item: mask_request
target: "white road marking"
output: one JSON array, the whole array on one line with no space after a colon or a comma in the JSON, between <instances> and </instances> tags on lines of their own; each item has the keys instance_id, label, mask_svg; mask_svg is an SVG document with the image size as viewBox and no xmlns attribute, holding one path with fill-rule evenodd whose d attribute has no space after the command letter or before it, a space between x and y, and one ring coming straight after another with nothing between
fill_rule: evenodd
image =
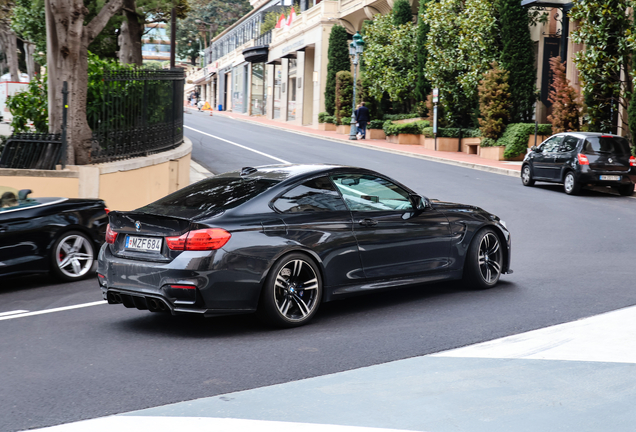
<instances>
[{"instance_id":1,"label":"white road marking","mask_svg":"<svg viewBox=\"0 0 636 432\"><path fill-rule=\"evenodd\" d=\"M287 161L265 153L231 141L210 134L193 128L188 126L183 126L186 128L196 132L230 144L253 152L272 159L284 164L289 164L292 162Z\"/></svg>"},{"instance_id":2,"label":"white road marking","mask_svg":"<svg viewBox=\"0 0 636 432\"><path fill-rule=\"evenodd\" d=\"M20 314L28 312L27 310L15 310L13 311L9 311L0 313L0 317L10 315Z\"/></svg>"},{"instance_id":3,"label":"white road marking","mask_svg":"<svg viewBox=\"0 0 636 432\"><path fill-rule=\"evenodd\" d=\"M430 356L439 357L527 359L631 363L636 363L636 305L626 308L566 323L535 330L461 348L433 354Z\"/></svg>"},{"instance_id":4,"label":"white road marking","mask_svg":"<svg viewBox=\"0 0 636 432\"><path fill-rule=\"evenodd\" d=\"M42 431L53 432L109 432L113 431L124 432L137 432L143 430L151 430L155 432L172 432L177 430L192 432L250 432L254 431L263 432L408 432L404 430L351 426L318 424L223 418L193 417L164 417L142 416L112 416L83 421L40 429L34 429L30 432Z\"/></svg>"},{"instance_id":5,"label":"white road marking","mask_svg":"<svg viewBox=\"0 0 636 432\"><path fill-rule=\"evenodd\" d=\"M100 301L88 303L69 306L56 308L30 312L22 313L14 315L4 316L0 316L0 321L12 319L38 315L51 313L87 307L100 305L107 304L107 301L103 300Z\"/></svg>"}]
</instances>

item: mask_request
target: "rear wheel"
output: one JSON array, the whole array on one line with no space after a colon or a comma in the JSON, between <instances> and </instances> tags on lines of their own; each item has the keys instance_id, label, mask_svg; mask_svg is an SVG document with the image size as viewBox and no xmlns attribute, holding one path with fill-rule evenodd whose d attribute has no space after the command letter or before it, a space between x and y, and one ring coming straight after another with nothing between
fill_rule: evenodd
<instances>
[{"instance_id":1,"label":"rear wheel","mask_svg":"<svg viewBox=\"0 0 636 432\"><path fill-rule=\"evenodd\" d=\"M484 289L492 287L498 283L501 274L503 263L503 252L500 239L496 233L492 228L485 228L477 233L473 239L469 248L464 266L464 281L471 287L477 289Z\"/></svg>"},{"instance_id":2,"label":"rear wheel","mask_svg":"<svg viewBox=\"0 0 636 432\"><path fill-rule=\"evenodd\" d=\"M581 187L580 183L577 181L573 172L569 171L565 176L564 181L564 191L569 195L576 195L580 193Z\"/></svg>"},{"instance_id":3,"label":"rear wheel","mask_svg":"<svg viewBox=\"0 0 636 432\"><path fill-rule=\"evenodd\" d=\"M322 282L319 270L313 260L303 254L293 253L282 258L273 266L267 278L262 295L258 311L262 319L271 324L281 327L296 327L307 323L315 314L319 306L322 296Z\"/></svg>"},{"instance_id":4,"label":"rear wheel","mask_svg":"<svg viewBox=\"0 0 636 432\"><path fill-rule=\"evenodd\" d=\"M631 185L621 185L617 187L616 188L619 194L623 196L629 196L633 195L634 191L634 184L629 184Z\"/></svg>"},{"instance_id":5,"label":"rear wheel","mask_svg":"<svg viewBox=\"0 0 636 432\"><path fill-rule=\"evenodd\" d=\"M53 274L57 277L65 281L71 281L78 280L88 275L93 267L95 254L91 240L84 233L77 231L70 231L61 235L54 244L51 251L51 266Z\"/></svg>"},{"instance_id":6,"label":"rear wheel","mask_svg":"<svg viewBox=\"0 0 636 432\"><path fill-rule=\"evenodd\" d=\"M522 184L525 186L532 186L535 184L535 180L533 178L532 171L531 167L527 164L522 168L521 176Z\"/></svg>"}]
</instances>

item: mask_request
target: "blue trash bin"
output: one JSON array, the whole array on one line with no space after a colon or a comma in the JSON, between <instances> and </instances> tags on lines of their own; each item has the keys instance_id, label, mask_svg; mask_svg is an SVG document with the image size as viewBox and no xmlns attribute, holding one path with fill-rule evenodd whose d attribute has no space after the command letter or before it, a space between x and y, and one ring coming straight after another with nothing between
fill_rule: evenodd
<instances>
[{"instance_id":1,"label":"blue trash bin","mask_svg":"<svg viewBox=\"0 0 636 432\"><path fill-rule=\"evenodd\" d=\"M218 111L223 111L223 106L224 105L220 104L218 106Z\"/></svg>"}]
</instances>

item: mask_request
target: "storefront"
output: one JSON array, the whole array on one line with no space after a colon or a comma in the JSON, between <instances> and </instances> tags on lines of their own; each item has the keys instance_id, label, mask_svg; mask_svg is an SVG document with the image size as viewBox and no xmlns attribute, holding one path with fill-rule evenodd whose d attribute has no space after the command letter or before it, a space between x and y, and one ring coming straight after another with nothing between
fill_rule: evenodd
<instances>
[{"instance_id":1,"label":"storefront","mask_svg":"<svg viewBox=\"0 0 636 432\"><path fill-rule=\"evenodd\" d=\"M250 115L260 115L258 116L266 115L266 104L267 100L266 85L266 70L265 63L252 63L251 68L251 107Z\"/></svg>"}]
</instances>

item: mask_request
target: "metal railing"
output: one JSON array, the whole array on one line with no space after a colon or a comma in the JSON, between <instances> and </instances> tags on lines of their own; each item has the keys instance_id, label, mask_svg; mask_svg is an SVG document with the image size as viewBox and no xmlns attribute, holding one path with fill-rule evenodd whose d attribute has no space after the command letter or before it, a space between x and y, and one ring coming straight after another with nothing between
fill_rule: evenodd
<instances>
[{"instance_id":1,"label":"metal railing","mask_svg":"<svg viewBox=\"0 0 636 432\"><path fill-rule=\"evenodd\" d=\"M183 142L184 71L180 69L164 70L138 70L108 72L104 74L104 87L100 102L89 108L87 115L89 124L93 132L92 149L92 163L98 163L146 155L175 148Z\"/></svg>"},{"instance_id":2,"label":"metal railing","mask_svg":"<svg viewBox=\"0 0 636 432\"><path fill-rule=\"evenodd\" d=\"M0 168L27 169L33 169L54 170L56 165L61 158L63 150L63 139L62 134L32 133L15 133L7 141L0 157Z\"/></svg>"},{"instance_id":3,"label":"metal railing","mask_svg":"<svg viewBox=\"0 0 636 432\"><path fill-rule=\"evenodd\" d=\"M271 29L266 32L262 34L257 38L256 38L254 46L262 46L269 45L271 42L273 29L272 31Z\"/></svg>"}]
</instances>

